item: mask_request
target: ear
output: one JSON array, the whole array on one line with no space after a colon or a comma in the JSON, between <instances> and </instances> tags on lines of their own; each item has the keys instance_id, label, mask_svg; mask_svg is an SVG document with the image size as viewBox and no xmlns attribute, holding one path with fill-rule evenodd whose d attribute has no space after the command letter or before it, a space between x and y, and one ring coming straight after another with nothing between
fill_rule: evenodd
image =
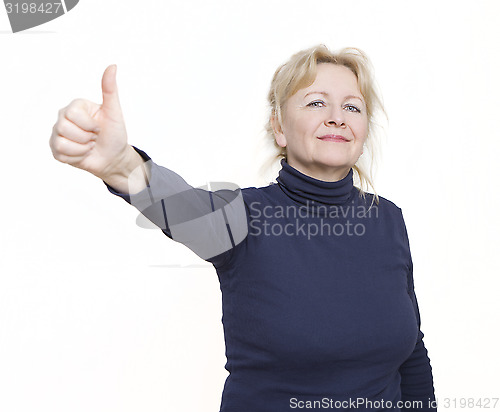
<instances>
[{"instance_id":1,"label":"ear","mask_svg":"<svg viewBox=\"0 0 500 412\"><path fill-rule=\"evenodd\" d=\"M276 116L272 114L271 118L271 122L273 130L277 144L281 147L286 147L287 144L286 139L281 126Z\"/></svg>"}]
</instances>

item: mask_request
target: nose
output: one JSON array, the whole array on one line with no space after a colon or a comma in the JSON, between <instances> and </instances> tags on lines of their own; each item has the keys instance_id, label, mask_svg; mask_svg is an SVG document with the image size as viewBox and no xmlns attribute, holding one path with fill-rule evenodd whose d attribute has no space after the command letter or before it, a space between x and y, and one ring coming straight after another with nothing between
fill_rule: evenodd
<instances>
[{"instance_id":1,"label":"nose","mask_svg":"<svg viewBox=\"0 0 500 412\"><path fill-rule=\"evenodd\" d=\"M344 127L346 126L345 122L344 113L342 109L332 108L332 109L329 114L327 119L325 120L325 124L328 126L335 125L339 127Z\"/></svg>"}]
</instances>

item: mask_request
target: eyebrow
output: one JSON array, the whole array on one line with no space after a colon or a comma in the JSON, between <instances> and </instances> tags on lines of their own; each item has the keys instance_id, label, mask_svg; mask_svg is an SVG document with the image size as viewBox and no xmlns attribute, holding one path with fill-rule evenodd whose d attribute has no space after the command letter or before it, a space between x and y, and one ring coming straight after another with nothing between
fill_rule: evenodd
<instances>
[{"instance_id":1,"label":"eyebrow","mask_svg":"<svg viewBox=\"0 0 500 412\"><path fill-rule=\"evenodd\" d=\"M330 96L329 95L327 92L321 91L310 91L312 92L308 92L304 97L304 98L308 96L310 94L321 94L326 96ZM347 97L346 95L344 99L355 98L361 100L363 103L363 99L361 97L354 95L348 95Z\"/></svg>"}]
</instances>

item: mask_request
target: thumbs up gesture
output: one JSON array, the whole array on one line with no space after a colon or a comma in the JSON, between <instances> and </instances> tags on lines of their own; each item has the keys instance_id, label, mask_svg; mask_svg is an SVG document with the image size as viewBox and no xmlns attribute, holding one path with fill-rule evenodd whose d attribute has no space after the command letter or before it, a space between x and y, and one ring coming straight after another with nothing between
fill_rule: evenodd
<instances>
[{"instance_id":1,"label":"thumbs up gesture","mask_svg":"<svg viewBox=\"0 0 500 412\"><path fill-rule=\"evenodd\" d=\"M119 169L119 165L129 156L131 147L127 143L127 134L118 95L116 79L116 65L111 65L106 68L102 78L102 87L103 101L101 105L84 99L75 99L67 106L59 110L58 120L53 127L52 134L49 142L54 158L59 161L87 171L102 179L113 174Z\"/></svg>"}]
</instances>

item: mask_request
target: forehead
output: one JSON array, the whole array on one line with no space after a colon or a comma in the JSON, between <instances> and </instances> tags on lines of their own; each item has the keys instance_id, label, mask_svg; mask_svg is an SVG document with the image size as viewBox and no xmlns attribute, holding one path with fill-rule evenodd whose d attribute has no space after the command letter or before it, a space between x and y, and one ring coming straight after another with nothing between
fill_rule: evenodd
<instances>
[{"instance_id":1,"label":"forehead","mask_svg":"<svg viewBox=\"0 0 500 412\"><path fill-rule=\"evenodd\" d=\"M317 90L327 92L332 95L336 93L343 94L347 93L358 94L360 92L356 76L348 67L342 65L338 65L330 63L320 63L317 67L317 73L314 82L309 86L298 91L303 95L304 95L313 90Z\"/></svg>"}]
</instances>

